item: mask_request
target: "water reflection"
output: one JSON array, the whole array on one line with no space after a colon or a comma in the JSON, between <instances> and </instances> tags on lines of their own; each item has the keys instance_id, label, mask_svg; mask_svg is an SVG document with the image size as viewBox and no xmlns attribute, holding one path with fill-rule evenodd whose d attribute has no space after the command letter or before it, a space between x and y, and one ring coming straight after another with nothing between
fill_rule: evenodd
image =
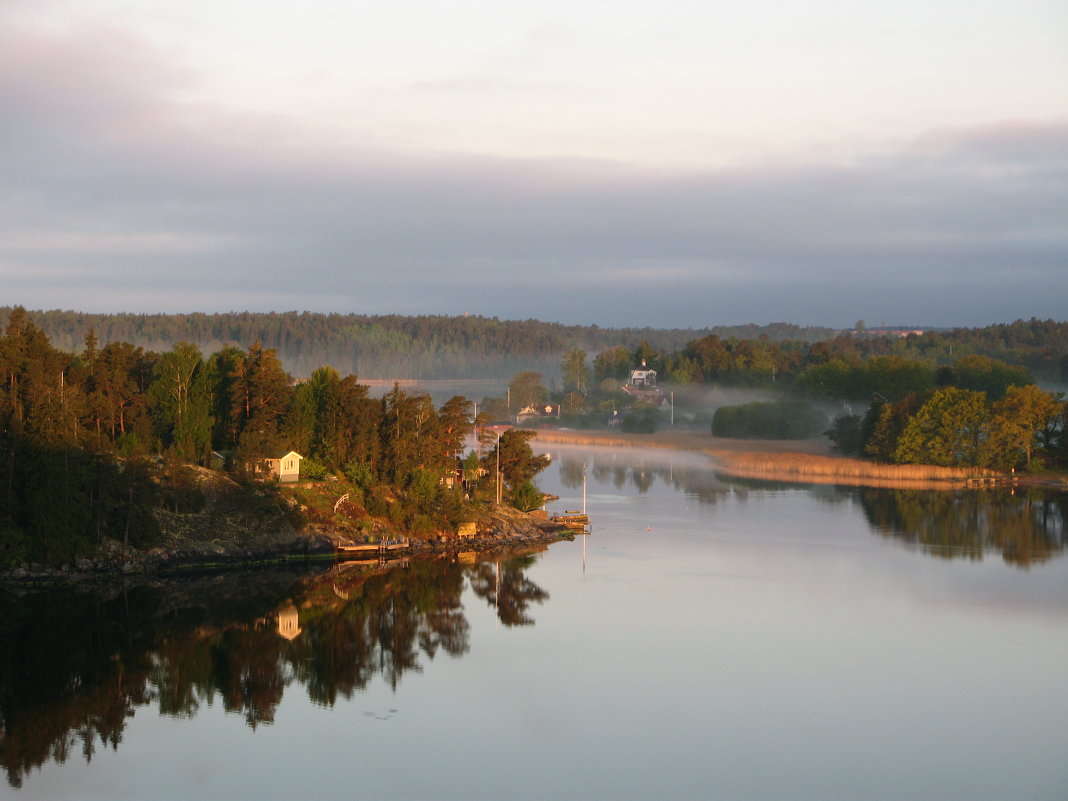
<instances>
[{"instance_id":1,"label":"water reflection","mask_svg":"<svg viewBox=\"0 0 1068 801\"><path fill-rule=\"evenodd\" d=\"M638 456L632 460L611 451L589 456L589 474L595 481L621 489L631 485L640 495L650 492L657 482L710 506L728 497L745 497L749 494L804 490L825 504L853 503L860 507L874 534L900 541L925 554L945 558L981 559L986 552L1000 553L1005 561L1025 568L1063 553L1068 542L1068 493L1048 488L925 490L845 487L825 484L807 485L721 475L704 465ZM584 460L564 453L556 458L562 484L569 489L581 489Z\"/></svg>"},{"instance_id":2,"label":"water reflection","mask_svg":"<svg viewBox=\"0 0 1068 801\"><path fill-rule=\"evenodd\" d=\"M931 555L946 558L981 559L986 551L1000 552L1006 562L1023 567L1046 561L1063 551L1066 545L1066 522L1068 518L1068 494L1043 490L1013 491L1008 490L988 491L982 490L940 491L858 489L855 493L868 521L878 534L898 539Z\"/></svg>"},{"instance_id":3,"label":"water reflection","mask_svg":"<svg viewBox=\"0 0 1068 801\"><path fill-rule=\"evenodd\" d=\"M466 585L496 612L502 625L532 625L531 605L547 600L549 594L525 575L534 558L529 549L463 559L414 559L401 565L341 564L312 576L277 570L117 588L105 593L69 588L0 598L0 760L10 785L19 788L28 773L48 761L64 762L76 754L89 761L99 747L118 749L128 721L139 707L155 705L161 715L187 719L218 700L227 712L241 714L250 728L271 723L286 690L295 683L305 688L311 701L327 707L360 691L377 675L394 689L405 672L422 670L422 658L432 659L441 651L456 658L470 651L470 627L460 598Z\"/></svg>"},{"instance_id":4,"label":"water reflection","mask_svg":"<svg viewBox=\"0 0 1068 801\"><path fill-rule=\"evenodd\" d=\"M601 454L596 452L587 461L567 454L554 456L554 462L558 464L561 484L570 489L581 489L583 480L583 465L587 464L589 476L593 481L622 490L632 486L641 496L650 492L658 482L694 497L703 503L714 504L725 495L739 492L740 486L719 476L706 465L681 463L641 457L635 453L633 460L610 451Z\"/></svg>"}]
</instances>

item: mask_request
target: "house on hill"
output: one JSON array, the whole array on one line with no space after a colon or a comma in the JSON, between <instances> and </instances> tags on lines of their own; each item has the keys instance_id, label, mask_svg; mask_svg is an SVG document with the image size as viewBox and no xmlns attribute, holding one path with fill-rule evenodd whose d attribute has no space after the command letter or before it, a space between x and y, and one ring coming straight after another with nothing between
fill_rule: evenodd
<instances>
[{"instance_id":1,"label":"house on hill","mask_svg":"<svg viewBox=\"0 0 1068 801\"><path fill-rule=\"evenodd\" d=\"M633 369L630 374L629 381L621 387L622 391L636 400L659 406L664 403L664 393L657 385L657 371L648 368L644 359L640 368Z\"/></svg>"},{"instance_id":2,"label":"house on hill","mask_svg":"<svg viewBox=\"0 0 1068 801\"><path fill-rule=\"evenodd\" d=\"M304 457L294 451L290 452L278 458L266 458L261 461L261 470L268 476L280 482L294 482L300 479L300 462Z\"/></svg>"}]
</instances>

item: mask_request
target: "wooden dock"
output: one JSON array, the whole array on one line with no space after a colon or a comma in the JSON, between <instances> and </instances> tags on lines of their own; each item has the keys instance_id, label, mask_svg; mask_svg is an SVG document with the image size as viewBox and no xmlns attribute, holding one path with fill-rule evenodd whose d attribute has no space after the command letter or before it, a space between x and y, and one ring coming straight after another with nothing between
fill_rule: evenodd
<instances>
[{"instance_id":1,"label":"wooden dock","mask_svg":"<svg viewBox=\"0 0 1068 801\"><path fill-rule=\"evenodd\" d=\"M383 541L378 543L360 544L335 544L335 553L339 555L355 557L379 558L393 553L409 551L412 545L407 541Z\"/></svg>"},{"instance_id":2,"label":"wooden dock","mask_svg":"<svg viewBox=\"0 0 1068 801\"><path fill-rule=\"evenodd\" d=\"M589 518L587 514L576 511L568 510L562 514L558 514L551 516L550 521L555 524L576 532L587 533L589 525Z\"/></svg>"}]
</instances>

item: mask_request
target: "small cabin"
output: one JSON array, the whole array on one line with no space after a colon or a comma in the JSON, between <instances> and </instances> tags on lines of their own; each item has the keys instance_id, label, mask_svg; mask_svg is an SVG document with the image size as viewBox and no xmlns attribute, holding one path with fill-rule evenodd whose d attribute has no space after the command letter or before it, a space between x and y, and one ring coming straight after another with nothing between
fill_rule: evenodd
<instances>
[{"instance_id":1,"label":"small cabin","mask_svg":"<svg viewBox=\"0 0 1068 801\"><path fill-rule=\"evenodd\" d=\"M280 482L294 482L300 479L300 462L304 457L294 451L290 452L278 458L268 458L263 461L266 471L270 477Z\"/></svg>"}]
</instances>

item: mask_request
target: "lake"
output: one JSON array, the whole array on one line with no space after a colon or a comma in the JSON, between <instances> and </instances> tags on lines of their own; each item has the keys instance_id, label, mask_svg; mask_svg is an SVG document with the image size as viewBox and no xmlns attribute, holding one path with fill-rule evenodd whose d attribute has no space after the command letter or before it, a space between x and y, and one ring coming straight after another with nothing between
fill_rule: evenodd
<instances>
[{"instance_id":1,"label":"lake","mask_svg":"<svg viewBox=\"0 0 1068 801\"><path fill-rule=\"evenodd\" d=\"M722 477L698 454L553 446L541 488L561 496L553 511L581 508L584 470L592 533L539 550L366 566L349 564L213 575L91 592L83 589L0 597L3 799L62 799L1065 799L1068 795L1068 573L1065 492L931 492L779 484Z\"/></svg>"}]
</instances>

